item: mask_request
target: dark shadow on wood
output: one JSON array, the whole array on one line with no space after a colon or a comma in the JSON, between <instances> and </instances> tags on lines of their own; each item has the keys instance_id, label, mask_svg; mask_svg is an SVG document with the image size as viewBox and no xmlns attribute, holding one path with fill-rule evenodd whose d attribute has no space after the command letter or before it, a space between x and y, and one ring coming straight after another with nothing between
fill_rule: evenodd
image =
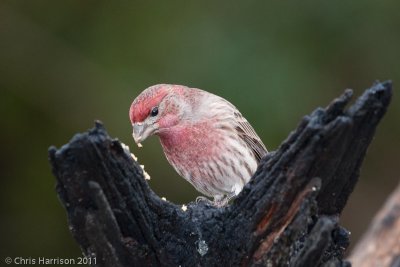
<instances>
[{"instance_id":1,"label":"dark shadow on wood","mask_svg":"<svg viewBox=\"0 0 400 267\"><path fill-rule=\"evenodd\" d=\"M350 266L342 259L349 242L349 233L338 225L338 218L358 179L360 167L377 125L384 114L391 98L391 82L375 83L350 108L345 108L353 93L349 89L326 108L318 108L310 115L304 117L298 126L276 152L271 152L262 160L256 173L232 204L224 208L216 208L203 203L189 203L186 212L179 206L161 199L149 188L140 166L118 140L110 138L101 124L97 122L95 128L86 133L75 135L70 142L59 149L49 148L50 161L57 180L57 192L67 212L71 232L86 255L96 257L98 266L341 266Z\"/></svg>"}]
</instances>

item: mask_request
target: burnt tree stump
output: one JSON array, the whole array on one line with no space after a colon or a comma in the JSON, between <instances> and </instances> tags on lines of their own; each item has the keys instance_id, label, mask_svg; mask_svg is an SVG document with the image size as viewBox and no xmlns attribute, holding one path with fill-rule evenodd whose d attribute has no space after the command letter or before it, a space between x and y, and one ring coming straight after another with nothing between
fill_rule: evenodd
<instances>
[{"instance_id":1,"label":"burnt tree stump","mask_svg":"<svg viewBox=\"0 0 400 267\"><path fill-rule=\"evenodd\" d=\"M117 140L110 138L100 122L87 133L75 135L70 142L59 149L52 147L48 150L53 172L57 179L57 193L67 213L71 232L86 256L96 258L96 266L350 266L349 262L343 260L343 254L349 243L349 232L338 224L338 218L358 179L360 167L377 125L387 109L391 96L391 81L381 83L377 82L350 106L346 108L352 94L350 89L325 108L318 108L310 115L304 117L298 126L281 145L278 150L270 153L262 160L256 173L236 199L227 207L217 208L204 203L189 203L186 210L175 204L161 199L149 188L140 165L134 160L128 149Z\"/></svg>"}]
</instances>

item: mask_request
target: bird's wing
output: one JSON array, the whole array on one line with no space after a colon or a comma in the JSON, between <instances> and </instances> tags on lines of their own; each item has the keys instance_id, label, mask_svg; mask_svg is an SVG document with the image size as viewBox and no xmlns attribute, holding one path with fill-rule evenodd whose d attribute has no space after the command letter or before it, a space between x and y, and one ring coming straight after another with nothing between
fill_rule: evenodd
<instances>
[{"instance_id":1,"label":"bird's wing","mask_svg":"<svg viewBox=\"0 0 400 267\"><path fill-rule=\"evenodd\" d=\"M246 144L248 145L253 152L258 161L260 161L262 157L264 157L267 153L268 152L265 146L250 124L239 112L235 112L234 114L237 125L235 128L238 132L239 137L243 139Z\"/></svg>"}]
</instances>

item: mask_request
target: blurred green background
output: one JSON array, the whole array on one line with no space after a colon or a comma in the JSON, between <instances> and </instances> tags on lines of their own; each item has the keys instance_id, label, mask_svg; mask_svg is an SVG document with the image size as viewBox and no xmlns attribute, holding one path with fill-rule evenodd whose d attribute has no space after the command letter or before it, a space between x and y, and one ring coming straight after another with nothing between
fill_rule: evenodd
<instances>
[{"instance_id":1,"label":"blurred green background","mask_svg":"<svg viewBox=\"0 0 400 267\"><path fill-rule=\"evenodd\" d=\"M103 121L110 135L129 145L151 176L150 186L161 196L178 203L188 203L198 195L191 186L176 174L166 161L156 137L146 141L140 151L133 143L128 115L129 104L146 87L159 83L176 83L204 89L224 97L234 103L253 125L269 150L275 150L304 115L309 113L318 106L325 106L346 88L354 88L356 96L376 80L392 79L396 88L400 75L400 1L349 1L340 3L331 1L130 1L0 1L0 98L1 120L0 239L1 263L5 256L38 257L73 257L81 254L68 229L65 213L55 193L55 183L47 158L47 150L50 145L62 146L75 134L91 128L95 119ZM396 92L391 107L378 129L363 165L360 181L345 210L341 221L352 233L353 245L366 229L372 217L399 181L400 116L399 101Z\"/></svg>"}]
</instances>

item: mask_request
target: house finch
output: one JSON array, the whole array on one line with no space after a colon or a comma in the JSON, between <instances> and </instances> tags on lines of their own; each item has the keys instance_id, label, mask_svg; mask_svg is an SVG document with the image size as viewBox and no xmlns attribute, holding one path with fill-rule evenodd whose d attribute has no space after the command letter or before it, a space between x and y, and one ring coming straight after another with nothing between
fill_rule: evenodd
<instances>
[{"instance_id":1,"label":"house finch","mask_svg":"<svg viewBox=\"0 0 400 267\"><path fill-rule=\"evenodd\" d=\"M223 98L202 90L179 85L158 84L145 89L131 104L129 114L133 129L133 138L138 145L148 137L154 134L159 136L166 158L179 174L193 185L198 191L207 196L215 198L213 204L220 206L227 204L230 199L238 194L254 173L260 160L268 151L252 127L235 106ZM204 200L207 198L199 197Z\"/></svg>"}]
</instances>

